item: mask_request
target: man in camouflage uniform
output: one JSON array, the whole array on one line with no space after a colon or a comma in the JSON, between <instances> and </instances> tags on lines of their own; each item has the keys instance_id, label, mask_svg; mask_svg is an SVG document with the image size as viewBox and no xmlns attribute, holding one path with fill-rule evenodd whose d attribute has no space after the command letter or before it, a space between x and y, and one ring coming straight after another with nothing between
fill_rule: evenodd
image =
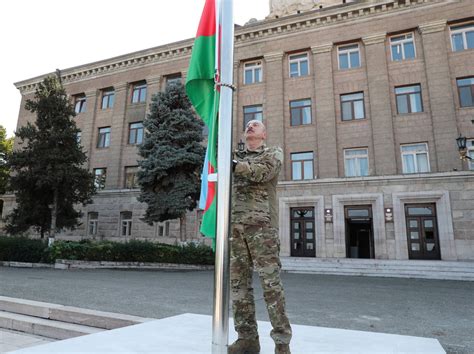
<instances>
[{"instance_id":1,"label":"man in camouflage uniform","mask_svg":"<svg viewBox=\"0 0 474 354\"><path fill-rule=\"evenodd\" d=\"M273 327L271 336L275 342L275 354L290 354L289 344L292 332L285 310L285 298L280 276L281 265L279 257L280 243L277 229L278 221L278 211L276 195L276 186L283 159L282 149L277 147L266 147L263 142L266 137L265 126L259 121L253 120L248 123L245 130L246 146L244 151L235 151L232 206L232 233L230 241L231 250L230 269L230 276L235 329L238 334L238 340L228 347L228 353L251 354L260 352L260 347L255 314L255 307L252 284L253 267L259 275L270 320Z\"/></svg>"}]
</instances>

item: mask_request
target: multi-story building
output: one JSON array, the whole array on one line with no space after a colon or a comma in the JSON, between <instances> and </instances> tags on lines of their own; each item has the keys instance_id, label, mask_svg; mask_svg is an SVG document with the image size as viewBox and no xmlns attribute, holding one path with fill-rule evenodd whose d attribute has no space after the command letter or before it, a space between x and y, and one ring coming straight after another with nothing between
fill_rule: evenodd
<instances>
[{"instance_id":1,"label":"multi-story building","mask_svg":"<svg viewBox=\"0 0 474 354\"><path fill-rule=\"evenodd\" d=\"M363 1L326 1L321 6L305 11L296 9L293 14L274 12L265 20L253 21L235 30L234 77L237 88L234 98L234 141L238 142L249 119L261 119L267 125L268 145L278 145L284 148L285 160L278 187L281 252L285 256L396 259L474 260L474 162L460 160L456 140L460 134L467 137L468 153L474 157L474 8L471 1L395 0ZM143 139L143 122L152 95L172 81L185 79L193 41L190 39L61 71L63 83L75 102L81 143L89 155L88 167L94 172L101 190L90 205L85 207L83 225L76 230L62 233L63 238L98 237L121 240L135 238L175 243L179 234L179 222L171 222L149 226L141 221L145 206L136 201L137 146ZM19 126L35 118L22 107L43 77L37 77L16 83L23 96L18 122ZM198 211L190 213L186 224L186 240L201 239L198 229L199 215ZM4 216L11 210L13 198L5 195Z\"/></svg>"}]
</instances>

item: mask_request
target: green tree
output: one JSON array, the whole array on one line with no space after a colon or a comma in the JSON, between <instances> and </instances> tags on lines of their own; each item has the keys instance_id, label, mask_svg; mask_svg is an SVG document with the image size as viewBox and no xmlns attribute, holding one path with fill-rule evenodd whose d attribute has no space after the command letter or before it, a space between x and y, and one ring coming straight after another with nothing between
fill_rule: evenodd
<instances>
[{"instance_id":1,"label":"green tree","mask_svg":"<svg viewBox=\"0 0 474 354\"><path fill-rule=\"evenodd\" d=\"M41 233L42 238L47 231L52 242L57 231L63 228L73 228L78 225L82 212L75 210L74 206L80 203L84 204L89 203L95 191L93 174L83 167L88 158L77 141L79 131L73 119L75 115L74 108L59 80L55 77L47 77L39 84L33 100L27 100L25 107L29 112L36 113L36 121L19 128L16 134L20 148L15 150L9 159L9 164L12 174L10 181L10 188L15 193L17 205L8 218L7 231L14 234L27 231L32 226Z\"/></svg>"},{"instance_id":2,"label":"green tree","mask_svg":"<svg viewBox=\"0 0 474 354\"><path fill-rule=\"evenodd\" d=\"M180 219L180 237L182 241L185 235L185 214L196 207L200 191L200 174L205 154L205 150L201 143L203 139L203 122L197 118L185 93L184 86L180 84L173 84L168 86L164 92L160 92L152 97L150 112L144 121L145 137L143 144L139 147L139 153L142 158L139 162L138 182L141 188L140 201L148 204L144 220L150 224L178 218Z\"/></svg>"},{"instance_id":3,"label":"green tree","mask_svg":"<svg viewBox=\"0 0 474 354\"><path fill-rule=\"evenodd\" d=\"M14 137L7 138L6 129L0 125L0 195L6 193L7 189L8 182L9 176L9 169L7 165L7 162L12 152Z\"/></svg>"}]
</instances>

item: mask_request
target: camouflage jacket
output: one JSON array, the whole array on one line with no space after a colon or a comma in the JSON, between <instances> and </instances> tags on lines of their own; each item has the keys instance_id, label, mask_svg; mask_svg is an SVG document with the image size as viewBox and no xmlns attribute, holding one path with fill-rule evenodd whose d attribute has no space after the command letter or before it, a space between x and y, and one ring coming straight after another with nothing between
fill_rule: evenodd
<instances>
[{"instance_id":1,"label":"camouflage jacket","mask_svg":"<svg viewBox=\"0 0 474 354\"><path fill-rule=\"evenodd\" d=\"M269 222L271 226L278 227L278 208L276 194L276 188L278 177L283 161L283 153L281 148L277 147L267 147L265 145L254 151L247 150L234 152L234 159L238 161L233 176L232 213L232 223L237 223L251 225L256 225Z\"/></svg>"}]
</instances>

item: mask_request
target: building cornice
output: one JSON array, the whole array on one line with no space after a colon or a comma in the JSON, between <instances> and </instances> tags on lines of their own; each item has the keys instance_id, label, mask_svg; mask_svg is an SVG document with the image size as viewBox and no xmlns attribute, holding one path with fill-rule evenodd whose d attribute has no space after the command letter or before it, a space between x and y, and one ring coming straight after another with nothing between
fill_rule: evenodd
<instances>
[{"instance_id":1,"label":"building cornice","mask_svg":"<svg viewBox=\"0 0 474 354\"><path fill-rule=\"evenodd\" d=\"M343 6L310 11L305 13L292 15L276 19L263 20L236 29L235 38L235 45L238 46L259 40L264 40L270 37L276 38L303 31L308 31L360 19L396 11L405 10L432 4L431 0L381 0L376 2L349 3ZM68 84L105 76L180 59L189 59L194 41L192 37L191 39L164 45L80 66L67 69L61 71L63 83ZM44 75L15 83L22 94L33 93L37 86L45 77L55 73L49 73Z\"/></svg>"},{"instance_id":2,"label":"building cornice","mask_svg":"<svg viewBox=\"0 0 474 354\"><path fill-rule=\"evenodd\" d=\"M324 44L310 47L313 54L320 54L328 52L332 52L331 51L333 47L333 43L326 43Z\"/></svg>"},{"instance_id":3,"label":"building cornice","mask_svg":"<svg viewBox=\"0 0 474 354\"><path fill-rule=\"evenodd\" d=\"M447 24L447 20L443 19L444 20L434 21L430 22L421 24L419 26L420 33L423 34L433 33L443 31L445 30Z\"/></svg>"},{"instance_id":4,"label":"building cornice","mask_svg":"<svg viewBox=\"0 0 474 354\"><path fill-rule=\"evenodd\" d=\"M367 36L362 38L364 45L370 45L380 43L384 43L386 38L386 32L382 32L384 33L379 33Z\"/></svg>"},{"instance_id":5,"label":"building cornice","mask_svg":"<svg viewBox=\"0 0 474 354\"><path fill-rule=\"evenodd\" d=\"M282 52L275 52L273 53L269 53L264 55L264 58L266 62L281 61L283 57L284 53Z\"/></svg>"},{"instance_id":6,"label":"building cornice","mask_svg":"<svg viewBox=\"0 0 474 354\"><path fill-rule=\"evenodd\" d=\"M375 185L380 183L385 184L388 182L401 183L399 182L414 183L420 182L427 183L431 181L442 180L462 180L474 183L474 171L458 171L454 172L447 172L429 173L415 174L393 175L358 177L325 178L320 179L297 181L278 181L278 188L295 188L299 189L314 186L314 187L332 185L343 185L347 186L348 184L355 185Z\"/></svg>"}]
</instances>

